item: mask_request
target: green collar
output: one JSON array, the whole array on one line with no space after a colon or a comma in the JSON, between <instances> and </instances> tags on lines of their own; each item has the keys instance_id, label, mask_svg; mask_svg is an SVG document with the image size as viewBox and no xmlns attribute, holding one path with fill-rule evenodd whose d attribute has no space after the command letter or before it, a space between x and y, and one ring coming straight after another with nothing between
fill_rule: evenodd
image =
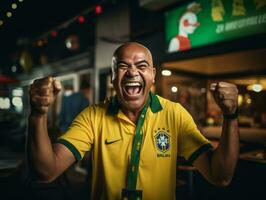
<instances>
[{"instance_id":1,"label":"green collar","mask_svg":"<svg viewBox=\"0 0 266 200\"><path fill-rule=\"evenodd\" d=\"M149 105L153 113L160 112L158 111L162 110L162 107L158 98L158 97L151 92L149 92L149 97L151 101L150 100L150 105ZM112 97L111 98L108 108L107 113L112 115L116 115L118 113L119 109L119 104L117 95L116 95Z\"/></svg>"}]
</instances>

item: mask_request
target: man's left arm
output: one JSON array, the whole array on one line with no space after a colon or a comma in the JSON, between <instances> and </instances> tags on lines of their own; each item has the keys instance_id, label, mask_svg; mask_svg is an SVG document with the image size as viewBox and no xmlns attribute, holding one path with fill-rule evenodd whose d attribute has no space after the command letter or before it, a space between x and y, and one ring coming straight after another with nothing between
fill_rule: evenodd
<instances>
[{"instance_id":1,"label":"man's left arm","mask_svg":"<svg viewBox=\"0 0 266 200\"><path fill-rule=\"evenodd\" d=\"M237 87L233 84L222 82L212 84L210 89L214 97L216 102L222 110L224 117L221 136L218 147L212 152L206 152L201 155L195 160L193 164L201 173L208 181L215 185L224 187L229 185L233 177L237 162L239 153L239 135L237 115L237 102L238 92Z\"/></svg>"}]
</instances>

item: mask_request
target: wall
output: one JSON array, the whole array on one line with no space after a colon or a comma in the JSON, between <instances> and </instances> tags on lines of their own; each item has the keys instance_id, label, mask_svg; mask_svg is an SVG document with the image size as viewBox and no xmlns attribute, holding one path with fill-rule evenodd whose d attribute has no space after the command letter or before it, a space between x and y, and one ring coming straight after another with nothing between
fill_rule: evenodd
<instances>
[{"instance_id":1,"label":"wall","mask_svg":"<svg viewBox=\"0 0 266 200\"><path fill-rule=\"evenodd\" d=\"M104 13L98 17L96 24L96 33L95 52L96 50L95 57L95 81L94 79L95 87L95 102L98 102L99 98L99 75L101 71L106 69L110 67L112 55L115 49L123 43L129 40L130 25L129 22L129 7L127 1L123 3L118 5L111 10Z\"/></svg>"}]
</instances>

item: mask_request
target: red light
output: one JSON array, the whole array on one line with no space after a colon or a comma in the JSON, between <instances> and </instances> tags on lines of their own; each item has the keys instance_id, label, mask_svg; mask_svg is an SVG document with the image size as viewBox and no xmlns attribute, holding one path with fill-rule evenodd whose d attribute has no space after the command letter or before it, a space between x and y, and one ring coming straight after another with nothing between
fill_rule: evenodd
<instances>
[{"instance_id":1,"label":"red light","mask_svg":"<svg viewBox=\"0 0 266 200\"><path fill-rule=\"evenodd\" d=\"M56 36L57 38L58 34L56 31L52 31L51 34L51 36L55 38Z\"/></svg>"},{"instance_id":2,"label":"red light","mask_svg":"<svg viewBox=\"0 0 266 200\"><path fill-rule=\"evenodd\" d=\"M85 21L85 20L84 16L79 16L78 19L79 24L80 23L84 23Z\"/></svg>"},{"instance_id":3,"label":"red light","mask_svg":"<svg viewBox=\"0 0 266 200\"><path fill-rule=\"evenodd\" d=\"M96 15L97 14L101 14L102 12L102 6L100 5L96 5L95 10Z\"/></svg>"}]
</instances>

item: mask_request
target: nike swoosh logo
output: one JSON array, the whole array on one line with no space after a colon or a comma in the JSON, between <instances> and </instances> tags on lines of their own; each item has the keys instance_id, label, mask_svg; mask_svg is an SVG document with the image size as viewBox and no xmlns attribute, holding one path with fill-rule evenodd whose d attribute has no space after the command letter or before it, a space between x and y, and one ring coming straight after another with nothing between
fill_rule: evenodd
<instances>
[{"instance_id":1,"label":"nike swoosh logo","mask_svg":"<svg viewBox=\"0 0 266 200\"><path fill-rule=\"evenodd\" d=\"M116 142L121 140L122 139L110 140L106 139L105 142L106 145L108 145Z\"/></svg>"}]
</instances>

